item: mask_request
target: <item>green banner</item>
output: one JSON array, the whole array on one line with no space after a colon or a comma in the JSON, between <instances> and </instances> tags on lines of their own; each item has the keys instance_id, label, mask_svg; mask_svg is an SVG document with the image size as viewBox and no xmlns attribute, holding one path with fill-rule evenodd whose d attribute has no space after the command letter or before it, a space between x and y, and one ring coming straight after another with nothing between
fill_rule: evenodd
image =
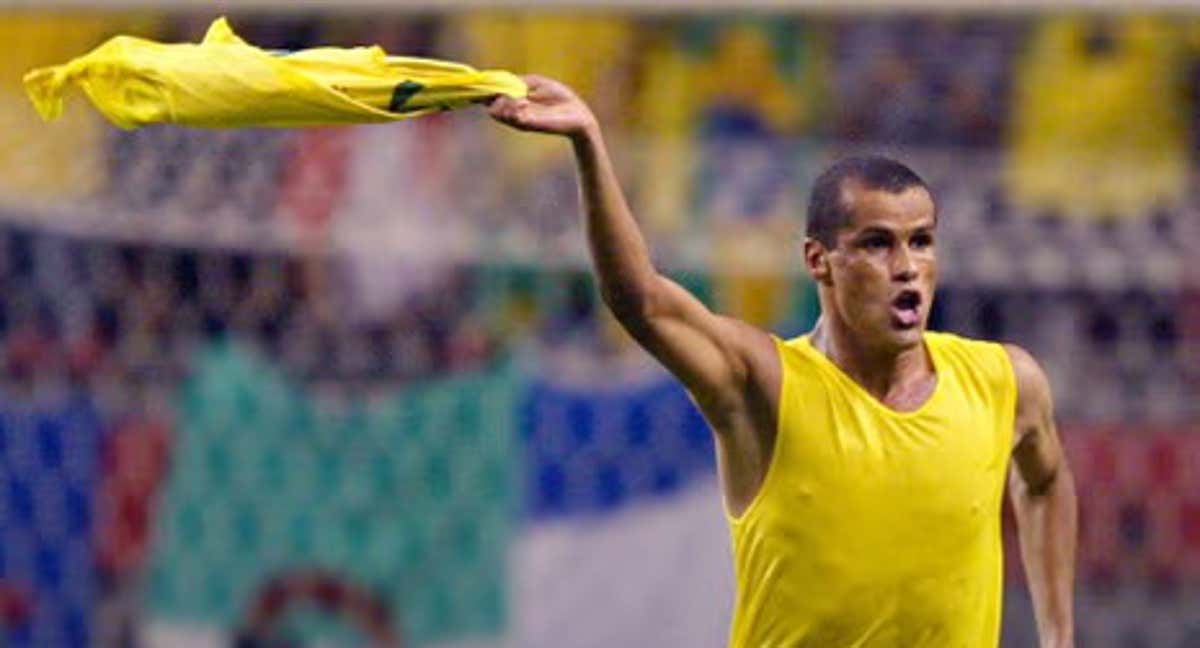
<instances>
[{"instance_id":1,"label":"green banner","mask_svg":"<svg viewBox=\"0 0 1200 648\"><path fill-rule=\"evenodd\" d=\"M232 629L241 623L256 591L273 575L318 568L381 595L389 605L393 620L409 643L498 633L505 622L506 555L515 520L516 490L514 415L519 380L509 367L407 387L393 394L330 399L288 381L279 371L235 344L220 344L201 353L179 397L171 479L160 513L148 602L158 619ZM300 616L286 623L291 637L305 641L330 632L346 636L345 624Z\"/></svg>"}]
</instances>

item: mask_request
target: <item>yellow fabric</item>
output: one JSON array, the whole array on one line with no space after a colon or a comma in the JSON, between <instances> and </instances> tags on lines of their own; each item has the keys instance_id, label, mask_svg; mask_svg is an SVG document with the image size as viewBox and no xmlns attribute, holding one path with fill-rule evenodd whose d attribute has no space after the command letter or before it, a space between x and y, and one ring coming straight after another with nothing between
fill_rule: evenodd
<instances>
[{"instance_id":1,"label":"yellow fabric","mask_svg":"<svg viewBox=\"0 0 1200 648\"><path fill-rule=\"evenodd\" d=\"M502 71L479 71L458 63L388 55L379 47L343 48L323 47L282 54L271 53L245 43L222 18L214 21L201 44L165 44L128 36L117 36L86 55L60 66L35 70L25 76L26 89L42 117L50 121L61 113L63 93L68 82L78 83L104 115L117 125L127 129L157 123L212 127L274 126L287 127L334 124L385 122L468 105L471 101L499 94L524 97L526 86L516 75Z\"/></svg>"},{"instance_id":2,"label":"yellow fabric","mask_svg":"<svg viewBox=\"0 0 1200 648\"><path fill-rule=\"evenodd\" d=\"M25 204L36 201L60 202L90 195L105 185L104 134L103 121L90 111L72 111L56 129L48 130L42 127L21 86L21 78L31 68L51 64L95 46L112 34L117 24L144 23L137 15L104 13L56 13L36 11L0 11L0 42L5 44L4 56L0 58L0 128L5 144L0 150L0 200Z\"/></svg>"},{"instance_id":3,"label":"yellow fabric","mask_svg":"<svg viewBox=\"0 0 1200 648\"><path fill-rule=\"evenodd\" d=\"M1006 180L1012 202L1027 212L1050 209L1081 218L1104 218L1145 214L1154 207L1180 204L1187 194L1189 166L1188 113L1182 84L1188 53L1189 23L1172 17L1136 16L1107 19L1113 44L1111 52L1088 54L1087 41L1090 30L1098 24L1082 16L1045 18L1038 24L1015 76L1015 97Z\"/></svg>"},{"instance_id":4,"label":"yellow fabric","mask_svg":"<svg viewBox=\"0 0 1200 648\"><path fill-rule=\"evenodd\" d=\"M938 376L935 392L921 408L904 414L890 410L862 389L803 337L776 344L784 369L777 439L772 462L759 494L740 518L730 517L737 590L730 645L734 647L984 647L998 644L1002 581L1001 509L1016 406L1016 384L1006 352L997 344L968 340L947 334L927 333L924 337Z\"/></svg>"}]
</instances>

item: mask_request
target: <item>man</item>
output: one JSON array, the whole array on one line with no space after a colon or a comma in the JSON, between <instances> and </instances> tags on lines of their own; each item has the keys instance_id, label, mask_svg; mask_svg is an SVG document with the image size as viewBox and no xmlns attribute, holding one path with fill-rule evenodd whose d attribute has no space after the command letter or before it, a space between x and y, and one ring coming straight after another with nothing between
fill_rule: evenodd
<instances>
[{"instance_id":1,"label":"man","mask_svg":"<svg viewBox=\"0 0 1200 648\"><path fill-rule=\"evenodd\" d=\"M497 98L488 109L493 118L517 128L567 136L574 146L582 188L590 247L602 297L631 335L685 384L714 430L720 480L732 534L737 590L730 642L732 646L994 646L998 643L1002 589L1000 507L1010 456L1014 459L1010 485L1042 646L1073 646L1072 589L1076 516L1074 487L1055 431L1048 380L1031 356L1019 348L924 331L937 277L935 204L925 183L904 165L882 158L855 158L835 165L816 181L809 210L803 259L818 288L822 316L811 334L786 342L736 320L714 314L692 295L656 271L619 186L593 114L569 88L546 78L530 77L527 99Z\"/></svg>"}]
</instances>

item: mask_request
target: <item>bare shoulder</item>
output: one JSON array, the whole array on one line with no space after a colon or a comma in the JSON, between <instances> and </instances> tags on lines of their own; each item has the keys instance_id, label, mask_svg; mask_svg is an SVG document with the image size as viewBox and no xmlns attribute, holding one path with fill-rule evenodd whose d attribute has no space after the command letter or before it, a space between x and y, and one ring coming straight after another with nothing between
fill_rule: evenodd
<instances>
[{"instance_id":1,"label":"bare shoulder","mask_svg":"<svg viewBox=\"0 0 1200 648\"><path fill-rule=\"evenodd\" d=\"M771 410L777 402L782 379L782 368L774 337L765 330L739 319L722 315L716 315L727 354L737 359L738 388L725 394L720 400L726 407L740 410L745 407L766 406Z\"/></svg>"},{"instance_id":2,"label":"bare shoulder","mask_svg":"<svg viewBox=\"0 0 1200 648\"><path fill-rule=\"evenodd\" d=\"M769 333L758 327L738 319L725 316L719 316L736 346L737 345L739 353L746 361L748 377L760 376L764 374L779 373L780 362L778 356L774 337Z\"/></svg>"},{"instance_id":3,"label":"bare shoulder","mask_svg":"<svg viewBox=\"0 0 1200 648\"><path fill-rule=\"evenodd\" d=\"M1014 424L1013 453L1016 470L1027 487L1029 493L1042 494L1056 481L1055 477L1065 465L1065 456L1054 419L1050 385L1045 372L1029 352L1015 345L1004 345L1011 360L1017 384L1018 399Z\"/></svg>"},{"instance_id":4,"label":"bare shoulder","mask_svg":"<svg viewBox=\"0 0 1200 648\"><path fill-rule=\"evenodd\" d=\"M1018 345L1010 344L1003 344L1005 349L1011 361L1018 389L1018 409L1031 405L1048 404L1050 399L1050 389L1049 382L1043 369L1034 357L1026 350Z\"/></svg>"},{"instance_id":5,"label":"bare shoulder","mask_svg":"<svg viewBox=\"0 0 1200 648\"><path fill-rule=\"evenodd\" d=\"M1011 361L1017 385L1017 403L1015 417L1015 441L1019 443L1027 437L1054 433L1052 396L1049 381L1043 369L1032 355L1024 349L1016 345L1004 344Z\"/></svg>"}]
</instances>

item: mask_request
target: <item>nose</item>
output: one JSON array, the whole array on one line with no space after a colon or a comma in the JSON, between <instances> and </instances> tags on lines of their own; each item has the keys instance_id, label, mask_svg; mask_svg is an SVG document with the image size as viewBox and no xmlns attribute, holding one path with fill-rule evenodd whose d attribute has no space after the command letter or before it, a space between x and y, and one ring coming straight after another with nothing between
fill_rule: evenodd
<instances>
[{"instance_id":1,"label":"nose","mask_svg":"<svg viewBox=\"0 0 1200 648\"><path fill-rule=\"evenodd\" d=\"M903 247L899 247L901 248L894 254L892 262L892 276L895 281L906 283L917 279L917 267L909 251Z\"/></svg>"}]
</instances>

